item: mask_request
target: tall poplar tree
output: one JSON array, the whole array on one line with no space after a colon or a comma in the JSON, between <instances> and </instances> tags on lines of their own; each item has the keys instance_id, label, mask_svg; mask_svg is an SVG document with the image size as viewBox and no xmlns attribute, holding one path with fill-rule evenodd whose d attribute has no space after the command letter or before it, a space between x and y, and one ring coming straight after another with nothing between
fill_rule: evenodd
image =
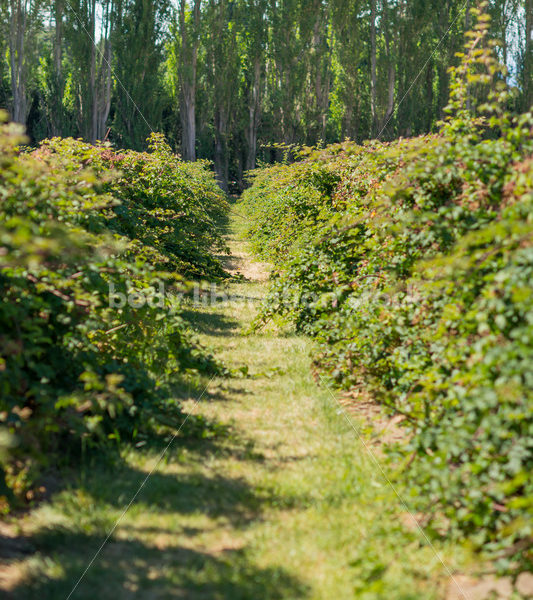
<instances>
[{"instance_id":1,"label":"tall poplar tree","mask_svg":"<svg viewBox=\"0 0 533 600\"><path fill-rule=\"evenodd\" d=\"M269 0L242 0L239 5L238 33L240 40L240 45L243 55L241 62L244 91L243 96L245 104L243 110L245 114L244 123L244 137L246 141L245 162L244 168L248 171L256 167L257 139L265 93L266 57L268 42L268 17L267 13Z\"/></svg>"},{"instance_id":2,"label":"tall poplar tree","mask_svg":"<svg viewBox=\"0 0 533 600\"><path fill-rule=\"evenodd\" d=\"M200 42L200 33L202 0L193 0L191 7L186 0L179 0L177 35L175 41L178 59L177 64L178 69L179 101L181 128L181 149L184 160L192 161L196 160L196 99L198 54Z\"/></svg>"},{"instance_id":3,"label":"tall poplar tree","mask_svg":"<svg viewBox=\"0 0 533 600\"><path fill-rule=\"evenodd\" d=\"M8 50L10 72L11 92L11 115L14 121L21 123L25 123L29 113L32 79L34 77L37 63L37 34L41 26L41 20L43 6L41 0L9 0L6 7L7 13Z\"/></svg>"}]
</instances>

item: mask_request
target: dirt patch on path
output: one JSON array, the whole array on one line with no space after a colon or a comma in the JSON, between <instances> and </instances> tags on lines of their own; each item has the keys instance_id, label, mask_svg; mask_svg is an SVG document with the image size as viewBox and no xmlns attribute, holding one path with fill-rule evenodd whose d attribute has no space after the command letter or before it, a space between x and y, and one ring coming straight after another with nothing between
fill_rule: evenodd
<instances>
[{"instance_id":1,"label":"dirt patch on path","mask_svg":"<svg viewBox=\"0 0 533 600\"><path fill-rule=\"evenodd\" d=\"M511 578L499 578L492 576L488 576L481 578L474 578L463 575L456 575L450 583L445 600L511 600L514 590L523 598L533 598L533 574L529 573L523 573L518 576L514 587Z\"/></svg>"},{"instance_id":2,"label":"dirt patch on path","mask_svg":"<svg viewBox=\"0 0 533 600\"><path fill-rule=\"evenodd\" d=\"M405 431L401 426L401 422L405 419L400 415L392 415L387 412L384 407L377 403L367 391L362 388L353 388L340 396L339 403L348 414L352 415L361 421L371 432L368 444L379 448L386 444L399 443L405 442L408 438Z\"/></svg>"},{"instance_id":3,"label":"dirt patch on path","mask_svg":"<svg viewBox=\"0 0 533 600\"><path fill-rule=\"evenodd\" d=\"M228 236L227 241L232 255L221 257L224 267L231 275L236 276L240 275L247 280L254 282L264 282L269 280L271 266L265 263L255 260L248 251L246 243L234 236Z\"/></svg>"}]
</instances>

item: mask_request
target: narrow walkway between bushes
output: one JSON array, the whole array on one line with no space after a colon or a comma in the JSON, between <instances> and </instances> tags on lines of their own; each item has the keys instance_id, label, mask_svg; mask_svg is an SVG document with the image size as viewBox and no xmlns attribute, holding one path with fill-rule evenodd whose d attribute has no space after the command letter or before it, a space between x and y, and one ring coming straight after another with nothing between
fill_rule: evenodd
<instances>
[{"instance_id":1,"label":"narrow walkway between bushes","mask_svg":"<svg viewBox=\"0 0 533 600\"><path fill-rule=\"evenodd\" d=\"M444 598L448 578L440 561L408 523L405 512L341 413L330 393L316 386L310 375L310 340L272 328L255 335L244 335L267 288L268 268L251 260L239 233L240 216L235 212L228 240L233 253L227 267L247 278L229 285L230 300L211 307L190 308L187 316L195 323L203 339L228 366L236 370L246 365L241 377L214 380L199 403L189 400L185 409L200 417L196 441L179 435L72 596L72 600L166 599L209 600L350 600L354 598L392 600L428 600ZM60 492L24 519L21 533L27 542L26 551L4 572L4 585L11 590L9 597L20 599L59 600L66 598L100 544L155 463L159 451L139 447L127 452L123 466L87 468L72 488ZM439 547L442 556L451 569L464 566L456 547Z\"/></svg>"}]
</instances>

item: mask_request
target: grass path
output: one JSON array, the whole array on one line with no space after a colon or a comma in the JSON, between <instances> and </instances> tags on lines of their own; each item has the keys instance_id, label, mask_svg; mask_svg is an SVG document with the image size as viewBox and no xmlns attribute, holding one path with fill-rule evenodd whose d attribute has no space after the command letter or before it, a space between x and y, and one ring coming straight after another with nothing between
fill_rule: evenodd
<instances>
[{"instance_id":1,"label":"grass path","mask_svg":"<svg viewBox=\"0 0 533 600\"><path fill-rule=\"evenodd\" d=\"M186 409L216 425L211 435L194 441L177 438L71 598L82 600L162 599L249 600L352 600L430 600L444 597L446 574L434 551L423 544L418 533L403 526L402 507L341 414L331 394L311 381L309 366L310 341L275 330L248 336L243 335L266 288L266 268L252 261L238 235L237 215L229 239L234 255L230 266L254 280L230 284L234 300L213 307L191 308L189 315L201 332L202 338L230 367L249 366L248 376L212 382L201 402L187 401ZM8 561L0 581L11 599L65 599L102 541L157 460L158 450L138 448L126 452L121 467L88 467L71 488L57 493L52 501L42 505L23 520L20 532L26 539L28 553ZM438 548L446 563L452 568L460 564L461 557L452 546Z\"/></svg>"}]
</instances>

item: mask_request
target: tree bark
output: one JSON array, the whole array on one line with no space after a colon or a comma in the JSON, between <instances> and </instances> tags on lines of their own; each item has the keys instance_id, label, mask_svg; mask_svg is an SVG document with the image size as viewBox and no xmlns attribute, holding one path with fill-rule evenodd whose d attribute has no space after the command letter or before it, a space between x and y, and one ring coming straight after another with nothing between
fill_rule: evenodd
<instances>
[{"instance_id":1,"label":"tree bark","mask_svg":"<svg viewBox=\"0 0 533 600\"><path fill-rule=\"evenodd\" d=\"M371 129L371 136L376 135L377 123L377 67L376 44L376 0L371 0L371 21L370 26L371 48L371 86L370 84L371 92L371 116L372 120Z\"/></svg>"},{"instance_id":2,"label":"tree bark","mask_svg":"<svg viewBox=\"0 0 533 600\"><path fill-rule=\"evenodd\" d=\"M246 136L247 140L247 151L245 169L250 170L255 169L256 165L257 143L257 134L259 125L261 104L261 56L256 56L254 63L254 74L249 109L249 118Z\"/></svg>"},{"instance_id":3,"label":"tree bark","mask_svg":"<svg viewBox=\"0 0 533 600\"><path fill-rule=\"evenodd\" d=\"M525 38L526 36L524 63L524 111L527 111L533 107L533 0L526 0L525 5Z\"/></svg>"},{"instance_id":4,"label":"tree bark","mask_svg":"<svg viewBox=\"0 0 533 600\"><path fill-rule=\"evenodd\" d=\"M195 85L183 83L181 91L180 112L180 117L182 129L182 156L185 161L196 161L196 117L195 94Z\"/></svg>"},{"instance_id":5,"label":"tree bark","mask_svg":"<svg viewBox=\"0 0 533 600\"><path fill-rule=\"evenodd\" d=\"M54 7L55 32L53 44L53 63L52 86L52 94L50 112L50 131L52 136L60 136L62 133L62 103L64 88L62 65L63 23L63 4L62 0L55 0Z\"/></svg>"},{"instance_id":6,"label":"tree bark","mask_svg":"<svg viewBox=\"0 0 533 600\"><path fill-rule=\"evenodd\" d=\"M27 68L24 51L28 13L27 15L28 8L25 1L21 0L12 0L11 4L9 45L10 55L11 84L12 96L12 120L25 125L29 110L29 103L27 93Z\"/></svg>"},{"instance_id":7,"label":"tree bark","mask_svg":"<svg viewBox=\"0 0 533 600\"><path fill-rule=\"evenodd\" d=\"M104 47L100 51L94 42L96 41L96 0L91 0L89 7L89 33L92 40L90 46L89 75L89 119L87 137L92 144L105 139L107 124L111 103L111 87L112 81L111 62L112 58L111 53L112 8L111 0L107 3L103 18L103 24L102 39L99 43Z\"/></svg>"},{"instance_id":8,"label":"tree bark","mask_svg":"<svg viewBox=\"0 0 533 600\"><path fill-rule=\"evenodd\" d=\"M94 42L95 38L96 0L91 0L90 6L89 23L89 30L91 39L90 50L89 84L90 110L91 108L90 118L89 133L88 138L91 143L96 143L97 119L97 113L96 74L96 47Z\"/></svg>"},{"instance_id":9,"label":"tree bark","mask_svg":"<svg viewBox=\"0 0 533 600\"><path fill-rule=\"evenodd\" d=\"M394 98L395 76L395 67L394 62L390 59L388 70L388 99L387 108L386 112L384 116L382 128L386 127L393 113L394 109Z\"/></svg>"},{"instance_id":10,"label":"tree bark","mask_svg":"<svg viewBox=\"0 0 533 600\"><path fill-rule=\"evenodd\" d=\"M227 138L228 116L223 108L217 108L215 115L215 142L214 165L215 172L220 186L223 191L227 192L229 185L229 157L227 149Z\"/></svg>"},{"instance_id":11,"label":"tree bark","mask_svg":"<svg viewBox=\"0 0 533 600\"><path fill-rule=\"evenodd\" d=\"M380 136L392 116L394 109L395 68L394 58L393 55L391 26L389 19L387 0L384 0L383 18L384 22L385 38L385 46L388 63L388 85L387 108L380 126Z\"/></svg>"},{"instance_id":12,"label":"tree bark","mask_svg":"<svg viewBox=\"0 0 533 600\"><path fill-rule=\"evenodd\" d=\"M433 91L434 69L431 60L427 67L426 76L426 82L427 98L426 105L427 114L426 131L430 132L432 127L433 121L433 112L434 96Z\"/></svg>"},{"instance_id":13,"label":"tree bark","mask_svg":"<svg viewBox=\"0 0 533 600\"><path fill-rule=\"evenodd\" d=\"M97 96L96 100L97 108L97 115L95 136L96 140L104 140L107 129L107 120L109 115L111 104L111 43L108 37L104 43L104 50L101 57L97 89Z\"/></svg>"},{"instance_id":14,"label":"tree bark","mask_svg":"<svg viewBox=\"0 0 533 600\"><path fill-rule=\"evenodd\" d=\"M330 18L329 11L320 11L320 3L317 3L316 10L317 17L314 24L313 37L313 46L317 68L315 84L316 111L318 119L318 137L324 142L326 138L328 113L331 82L331 60L332 54L327 41L328 37L328 31L330 24ZM322 30L326 28L325 34Z\"/></svg>"},{"instance_id":15,"label":"tree bark","mask_svg":"<svg viewBox=\"0 0 533 600\"><path fill-rule=\"evenodd\" d=\"M449 75L447 69L452 57L453 45L451 37L447 46L447 51L438 59L438 82L437 117L442 120L445 116L444 109L447 105L449 90ZM445 35L449 28L450 18L450 4L449 0L441 5L439 19L438 35L440 40Z\"/></svg>"},{"instance_id":16,"label":"tree bark","mask_svg":"<svg viewBox=\"0 0 533 600\"><path fill-rule=\"evenodd\" d=\"M471 15L470 11L471 7L471 3L470 0L467 0L466 6L465 21L465 33L470 30L471 20ZM470 91L470 86L467 82L467 90L466 107L467 111L471 112L472 106Z\"/></svg>"},{"instance_id":17,"label":"tree bark","mask_svg":"<svg viewBox=\"0 0 533 600\"><path fill-rule=\"evenodd\" d=\"M197 70L198 38L197 33L200 17L201 0L194 0L192 28L186 21L186 0L180 0L179 24L181 35L181 42L179 66L180 102L180 118L182 130L182 156L185 161L196 161L196 88Z\"/></svg>"}]
</instances>

